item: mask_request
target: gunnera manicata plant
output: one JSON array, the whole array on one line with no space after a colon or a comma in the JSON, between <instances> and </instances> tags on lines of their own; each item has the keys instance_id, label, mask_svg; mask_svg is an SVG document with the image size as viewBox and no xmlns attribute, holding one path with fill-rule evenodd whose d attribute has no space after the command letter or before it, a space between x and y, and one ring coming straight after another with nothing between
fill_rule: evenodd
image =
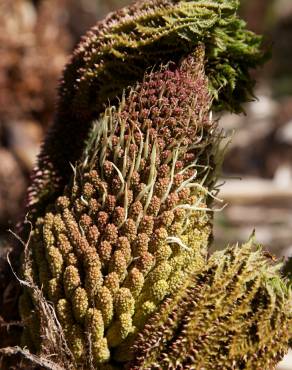
<instances>
[{"instance_id":1,"label":"gunnera manicata plant","mask_svg":"<svg viewBox=\"0 0 292 370\"><path fill-rule=\"evenodd\" d=\"M247 30L237 15L238 1L217 0L201 1L148 0L139 2L110 15L88 32L77 48L63 74L55 122L44 143L28 194L28 219L31 227L23 258L23 293L19 301L19 309L24 324L23 343L33 354L30 358L45 366L49 364L71 369L273 369L286 352L291 334L291 294L287 283L280 274L281 265L268 259L253 237L244 245L229 247L208 257L208 250L212 237L212 214L216 210L212 203L218 192L216 184L222 158L222 135L210 112L225 110L241 112L243 103L251 99L253 83L248 70L264 62L260 37Z\"/></svg>"}]
</instances>

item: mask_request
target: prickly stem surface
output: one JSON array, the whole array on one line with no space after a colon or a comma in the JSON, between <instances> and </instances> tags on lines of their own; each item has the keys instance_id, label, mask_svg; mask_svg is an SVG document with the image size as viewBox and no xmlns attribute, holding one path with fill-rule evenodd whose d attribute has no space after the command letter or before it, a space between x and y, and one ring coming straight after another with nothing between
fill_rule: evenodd
<instances>
[{"instance_id":1,"label":"prickly stem surface","mask_svg":"<svg viewBox=\"0 0 292 370\"><path fill-rule=\"evenodd\" d=\"M280 265L272 265L263 254L262 247L257 245L252 238L246 245L228 247L224 251L215 253L210 259L206 267L198 274L186 281L184 288L165 301L158 312L151 318L133 345L133 359L129 369L190 369L196 368L215 369L273 369L286 351L291 333L291 293L277 275Z\"/></svg>"}]
</instances>

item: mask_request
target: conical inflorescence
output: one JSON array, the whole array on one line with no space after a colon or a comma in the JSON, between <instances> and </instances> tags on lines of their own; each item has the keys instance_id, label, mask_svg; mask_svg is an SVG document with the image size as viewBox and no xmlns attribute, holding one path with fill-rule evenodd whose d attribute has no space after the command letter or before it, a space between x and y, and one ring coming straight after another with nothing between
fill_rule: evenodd
<instances>
[{"instance_id":1,"label":"conical inflorescence","mask_svg":"<svg viewBox=\"0 0 292 370\"><path fill-rule=\"evenodd\" d=\"M23 277L27 283L19 305L25 328L22 341L33 351L54 360L65 368L80 369L272 369L288 348L291 320L290 291L280 277L279 268L264 257L261 249L251 240L247 245L231 247L208 258L208 249L212 236L212 202L217 194L215 186L222 157L220 146L222 135L212 117L212 109L237 109L250 97L252 84L247 70L262 61L259 38L246 30L236 15L237 1L165 1L140 2L113 14L89 33L77 49L65 71L60 90L59 105L55 124L44 145L29 193L28 216L31 227L29 242L24 252Z\"/></svg>"},{"instance_id":2,"label":"conical inflorescence","mask_svg":"<svg viewBox=\"0 0 292 370\"><path fill-rule=\"evenodd\" d=\"M109 361L111 351L129 337L133 337L165 297L176 290L190 272L198 271L205 265L211 230L211 218L208 211L216 166L217 153L220 136L209 116L211 102L203 67L203 48L198 48L197 53L183 61L182 65L170 64L158 71L146 74L143 81L124 95L118 107L111 107L93 124L82 159L73 170L72 179L62 195L48 209L44 217L38 217L31 239L34 279L43 290L48 299L54 302L58 316L75 356L82 361L86 351L86 332L91 336L93 356L97 363Z\"/></svg>"}]
</instances>

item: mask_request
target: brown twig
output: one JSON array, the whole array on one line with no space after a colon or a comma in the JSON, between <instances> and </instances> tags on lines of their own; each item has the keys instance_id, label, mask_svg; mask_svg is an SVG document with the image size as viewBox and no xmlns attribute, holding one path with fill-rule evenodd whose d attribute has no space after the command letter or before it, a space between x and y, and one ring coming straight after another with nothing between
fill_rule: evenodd
<instances>
[{"instance_id":1,"label":"brown twig","mask_svg":"<svg viewBox=\"0 0 292 370\"><path fill-rule=\"evenodd\" d=\"M13 347L8 347L1 349L0 348L0 353L4 356L12 356L20 354L22 356L27 360L31 362L36 365L42 366L42 368L49 370L65 370L65 368L61 366L46 358L39 356L37 356L31 353L26 349L22 349L21 347L17 346Z\"/></svg>"}]
</instances>

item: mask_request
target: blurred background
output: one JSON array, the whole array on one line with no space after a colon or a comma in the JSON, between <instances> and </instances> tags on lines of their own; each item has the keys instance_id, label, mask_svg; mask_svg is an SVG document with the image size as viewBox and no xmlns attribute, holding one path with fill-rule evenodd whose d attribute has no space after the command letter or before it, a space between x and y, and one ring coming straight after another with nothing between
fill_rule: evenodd
<instances>
[{"instance_id":1,"label":"blurred background","mask_svg":"<svg viewBox=\"0 0 292 370\"><path fill-rule=\"evenodd\" d=\"M220 124L233 138L227 152L222 177L221 197L229 204L223 211L215 215L215 239L217 248L236 241L246 241L255 227L257 240L265 245L270 252L278 256L292 256L292 75L292 0L242 0L241 13L251 29L266 36L267 43L272 44L273 54L271 61L262 69L254 73L257 83L256 92L257 100L246 106L246 115L223 115ZM14 227L22 213L25 190L29 182L29 174L34 165L41 141L53 117L58 79L70 53L84 32L110 11L127 4L126 0L0 0L0 256L6 250L5 239L8 229Z\"/></svg>"}]
</instances>

